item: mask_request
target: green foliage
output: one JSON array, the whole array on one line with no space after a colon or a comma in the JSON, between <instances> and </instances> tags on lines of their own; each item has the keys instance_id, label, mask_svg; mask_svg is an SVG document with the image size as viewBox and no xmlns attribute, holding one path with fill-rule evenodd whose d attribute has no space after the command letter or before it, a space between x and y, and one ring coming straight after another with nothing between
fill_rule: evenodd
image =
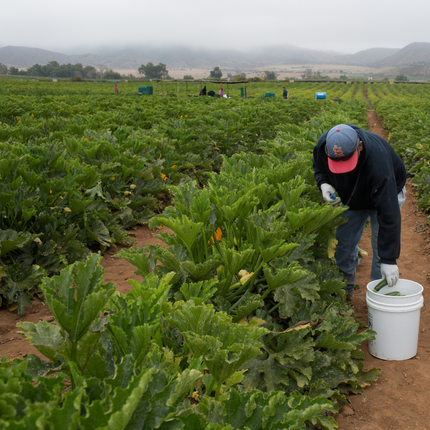
<instances>
[{"instance_id":1,"label":"green foliage","mask_svg":"<svg viewBox=\"0 0 430 430\"><path fill-rule=\"evenodd\" d=\"M10 74L17 75L43 77L70 78L84 78L91 79L101 77L94 66L87 66L83 67L81 63L72 64L70 63L61 65L56 61L51 61L44 65L35 64L25 70L19 70L14 67Z\"/></svg>"},{"instance_id":2,"label":"green foliage","mask_svg":"<svg viewBox=\"0 0 430 430\"><path fill-rule=\"evenodd\" d=\"M314 87L307 87L311 100L291 100L287 107L282 101L238 100L174 100L166 98L139 98L133 93L112 98L69 94L66 104L60 97L7 95L0 109L2 147L0 205L3 236L0 241L2 292L11 302L17 298L22 311L28 298L19 292L31 293L47 272L41 288L57 322L20 323L22 333L49 361L29 355L24 361L0 362L0 426L8 428L169 429L308 429L312 426L335 430L336 424L326 411L335 412L344 392L358 393L380 374L377 369L363 372L364 356L358 346L375 333L359 328L344 297L343 280L332 260L334 228L343 222L342 209L323 204L311 172L311 150L321 132L340 122L365 123L365 103L358 101L316 103L313 99ZM174 232L157 235L169 247L124 248L117 256L132 262L143 281L130 281L132 288L126 295L115 292L112 284L104 284L100 256L92 254L82 263L89 244L103 249L127 239L124 229L146 221L151 227L166 225ZM174 200L164 209L167 194Z\"/></svg>"},{"instance_id":3,"label":"green foliage","mask_svg":"<svg viewBox=\"0 0 430 430\"><path fill-rule=\"evenodd\" d=\"M395 76L395 81L404 82L410 81L409 80L409 79L406 74L400 73Z\"/></svg>"},{"instance_id":4,"label":"green foliage","mask_svg":"<svg viewBox=\"0 0 430 430\"><path fill-rule=\"evenodd\" d=\"M277 80L277 76L275 72L271 71L264 71L263 74L264 79L268 81L275 81Z\"/></svg>"},{"instance_id":5,"label":"green foliage","mask_svg":"<svg viewBox=\"0 0 430 430\"><path fill-rule=\"evenodd\" d=\"M430 105L428 101L422 100L423 95L421 91L416 91L415 100L411 100L400 102L385 101L378 104L378 114L382 117L384 125L389 130L389 141L402 158L409 173L412 177L412 183L416 188L416 195L418 203L418 207L428 212L430 208L430 170L427 162L430 150L429 129L430 126L428 117L430 110Z\"/></svg>"},{"instance_id":6,"label":"green foliage","mask_svg":"<svg viewBox=\"0 0 430 430\"><path fill-rule=\"evenodd\" d=\"M215 79L220 79L222 76L223 75L222 72L218 66L217 67L213 67L215 68L211 71L210 72L210 76L208 77Z\"/></svg>"},{"instance_id":7,"label":"green foliage","mask_svg":"<svg viewBox=\"0 0 430 430\"><path fill-rule=\"evenodd\" d=\"M145 65L142 64L138 69L139 73L139 74L143 74L147 79L167 79L169 78L168 71L165 64L161 63L157 64L159 65L154 65L151 61Z\"/></svg>"}]
</instances>

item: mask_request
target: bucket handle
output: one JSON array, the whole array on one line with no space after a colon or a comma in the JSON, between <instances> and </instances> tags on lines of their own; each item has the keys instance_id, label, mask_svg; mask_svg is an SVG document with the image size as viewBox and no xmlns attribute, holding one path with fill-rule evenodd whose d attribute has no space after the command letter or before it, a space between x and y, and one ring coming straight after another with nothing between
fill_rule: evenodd
<instances>
[{"instance_id":1,"label":"bucket handle","mask_svg":"<svg viewBox=\"0 0 430 430\"><path fill-rule=\"evenodd\" d=\"M427 304L423 303L423 307L421 309L421 313L424 313L426 310L426 305Z\"/></svg>"}]
</instances>

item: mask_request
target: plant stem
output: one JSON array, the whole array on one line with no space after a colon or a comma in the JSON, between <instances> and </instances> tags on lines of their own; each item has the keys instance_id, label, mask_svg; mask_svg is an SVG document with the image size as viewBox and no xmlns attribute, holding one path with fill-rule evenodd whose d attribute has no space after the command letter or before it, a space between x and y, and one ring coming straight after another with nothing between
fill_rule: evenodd
<instances>
[{"instance_id":1,"label":"plant stem","mask_svg":"<svg viewBox=\"0 0 430 430\"><path fill-rule=\"evenodd\" d=\"M206 392L205 394L210 397L211 391L212 393L213 386L215 382L215 381L212 375L211 375L212 377L211 381L206 388Z\"/></svg>"},{"instance_id":2,"label":"plant stem","mask_svg":"<svg viewBox=\"0 0 430 430\"><path fill-rule=\"evenodd\" d=\"M206 260L208 260L208 257L207 244L205 228L203 228L203 241L205 253Z\"/></svg>"},{"instance_id":3,"label":"plant stem","mask_svg":"<svg viewBox=\"0 0 430 430\"><path fill-rule=\"evenodd\" d=\"M221 393L222 385L220 382L217 387L215 393L215 400L219 400L220 395Z\"/></svg>"},{"instance_id":4,"label":"plant stem","mask_svg":"<svg viewBox=\"0 0 430 430\"><path fill-rule=\"evenodd\" d=\"M270 314L279 307L281 303L279 301L279 303L269 310L268 313Z\"/></svg>"}]
</instances>

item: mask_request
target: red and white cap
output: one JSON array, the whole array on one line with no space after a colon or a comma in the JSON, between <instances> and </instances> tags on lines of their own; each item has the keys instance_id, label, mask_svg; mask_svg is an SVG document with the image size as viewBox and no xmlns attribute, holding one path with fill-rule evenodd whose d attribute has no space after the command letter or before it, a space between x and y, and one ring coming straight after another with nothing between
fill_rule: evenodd
<instances>
[{"instance_id":1,"label":"red and white cap","mask_svg":"<svg viewBox=\"0 0 430 430\"><path fill-rule=\"evenodd\" d=\"M328 164L330 171L337 174L346 173L354 170L357 165L358 159L358 149L360 140L355 130L351 127L345 124L339 124L328 131L326 139L326 148L325 148L328 159Z\"/></svg>"}]
</instances>

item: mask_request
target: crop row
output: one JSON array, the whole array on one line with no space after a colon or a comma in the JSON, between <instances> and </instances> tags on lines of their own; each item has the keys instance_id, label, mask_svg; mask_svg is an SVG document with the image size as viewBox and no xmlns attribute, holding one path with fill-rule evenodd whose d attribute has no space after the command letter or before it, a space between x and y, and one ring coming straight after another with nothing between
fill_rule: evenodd
<instances>
[{"instance_id":1,"label":"crop row","mask_svg":"<svg viewBox=\"0 0 430 430\"><path fill-rule=\"evenodd\" d=\"M430 101L414 102L397 102L385 101L377 104L377 110L383 122L384 126L389 133L389 140L397 152L403 159L413 183L417 187L418 206L428 213L430 209L430 168L429 164L430 154Z\"/></svg>"},{"instance_id":2,"label":"crop row","mask_svg":"<svg viewBox=\"0 0 430 430\"><path fill-rule=\"evenodd\" d=\"M173 204L150 220L150 226L166 225L175 233L158 235L169 247L152 246L122 250L117 256L128 260L144 278L143 282L131 281L133 288L127 295L118 294L112 284L103 284L103 272L98 255L92 254L85 260L64 268L58 276L44 278L42 290L57 323L19 323L22 333L49 361L30 355L24 360L0 363L0 376L3 380L1 425L11 429L67 427L73 429L182 429L231 430L247 428L272 430L284 428L306 430L316 426L328 430L338 428L327 412L335 413L348 392L358 393L380 374L376 368L363 372L364 354L359 348L361 342L372 338L373 331L361 330L344 298L343 281L333 260L334 228L342 221L343 208L323 204L312 174L312 148L322 131L340 122L354 122L364 127L365 104L354 101L339 104L332 103L300 126L286 123L277 126L275 138L259 140L259 153L242 151L230 156L223 155L219 172L206 172L208 179L204 188L195 179L167 187L174 196Z\"/></svg>"},{"instance_id":3,"label":"crop row","mask_svg":"<svg viewBox=\"0 0 430 430\"><path fill-rule=\"evenodd\" d=\"M91 249L103 249L121 243L130 243L127 230L137 224L147 223L155 213L160 213L170 201L169 185L182 183L192 179L203 185L207 180L206 172L219 171L223 155L229 156L241 152L260 153L260 141L274 138L278 129L286 124L301 124L323 111L334 113L340 108L334 103L319 103L312 100L290 100L287 105L283 100L237 99L224 100L205 98L198 99L143 97L135 95L70 95L66 97L55 95L11 95L9 87L0 107L0 176L0 213L2 272L0 287L0 302L16 307L22 313L31 296L38 292L37 288L43 276L56 274L68 265L85 257ZM74 85L62 83L65 90Z\"/></svg>"}]
</instances>

